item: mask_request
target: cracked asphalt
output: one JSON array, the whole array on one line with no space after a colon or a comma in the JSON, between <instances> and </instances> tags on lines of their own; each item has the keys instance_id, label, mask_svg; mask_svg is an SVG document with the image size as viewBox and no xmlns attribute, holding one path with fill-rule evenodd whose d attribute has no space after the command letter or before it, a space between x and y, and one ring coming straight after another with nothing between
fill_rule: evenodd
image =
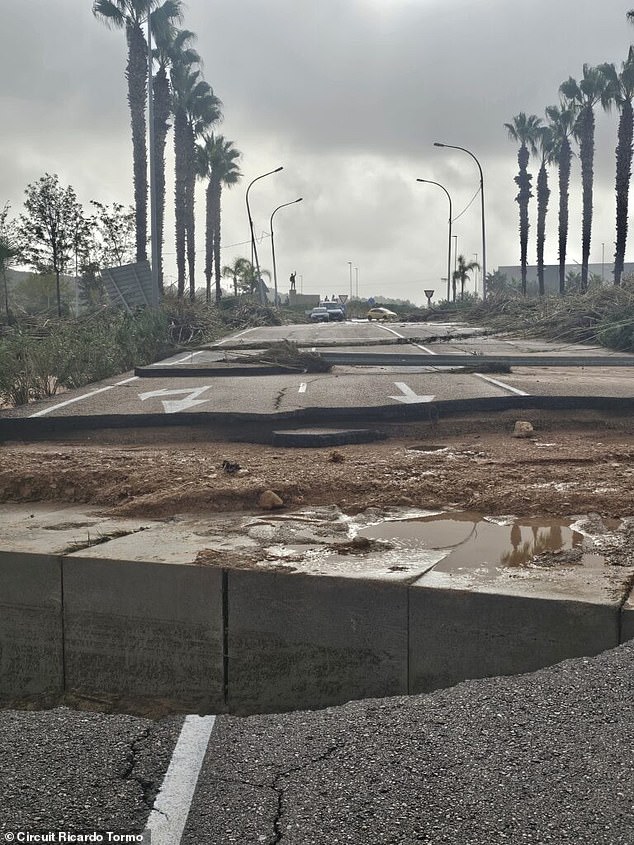
<instances>
[{"instance_id":1,"label":"cracked asphalt","mask_svg":"<svg viewBox=\"0 0 634 845\"><path fill-rule=\"evenodd\" d=\"M221 716L216 721L181 842L185 845L278 845L524 845L528 843L591 845L631 845L634 841L634 649L633 641L596 657L571 660L531 674L471 681L427 695L366 700L324 710L244 717ZM51 711L0 712L0 833L19 830L143 830L182 725L182 718L152 720L59 708Z\"/></svg>"},{"instance_id":2,"label":"cracked asphalt","mask_svg":"<svg viewBox=\"0 0 634 845\"><path fill-rule=\"evenodd\" d=\"M630 845L634 840L634 641L595 658L572 660L528 675L472 681L428 695L362 701L320 711L217 720L182 842L186 845L244 843L299 845L441 845L482 845L573 842L579 845Z\"/></svg>"},{"instance_id":3,"label":"cracked asphalt","mask_svg":"<svg viewBox=\"0 0 634 845\"><path fill-rule=\"evenodd\" d=\"M142 831L157 791L161 784L182 724L182 718L165 719L159 722L128 716L73 711L65 707L50 711L1 711L0 719L0 842L4 832L23 830L111 830L119 832Z\"/></svg>"}]
</instances>

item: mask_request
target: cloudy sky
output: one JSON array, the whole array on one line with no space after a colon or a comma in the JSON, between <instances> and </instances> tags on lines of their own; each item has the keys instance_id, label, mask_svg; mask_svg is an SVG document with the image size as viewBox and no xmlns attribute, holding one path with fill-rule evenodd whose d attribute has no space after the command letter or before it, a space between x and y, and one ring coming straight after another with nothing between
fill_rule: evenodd
<instances>
[{"instance_id":1,"label":"cloudy sky","mask_svg":"<svg viewBox=\"0 0 634 845\"><path fill-rule=\"evenodd\" d=\"M321 0L187 0L184 27L195 31L206 78L223 102L224 122L217 128L241 150L244 180L223 195L223 264L250 253L244 190L253 177L282 165L285 170L256 184L249 194L262 265L271 269L269 219L274 207L302 196L304 201L275 215L275 242L280 290L287 290L289 273L294 269L305 293L350 293L350 261L353 287L362 297L393 296L423 303L425 287L441 293L447 265L448 201L439 187L416 183L417 177L441 182L452 196L458 251L469 259L482 258L479 173L473 160L465 153L433 147L434 140L468 148L478 157L484 172L487 239L487 270L519 262L515 145L508 140L503 124L521 111L543 115L544 107L557 102L559 84L570 76L581 77L583 65L611 61L621 66L634 35L625 13L634 3L618 0ZM0 115L0 206L9 201L15 214L21 211L25 187L48 171L76 188L81 201L131 202L131 146L124 74L126 49L124 33L109 30L92 16L92 0L22 0L4 7L0 40ZM617 116L597 113L594 217L591 262L612 261L614 234L614 156ZM581 260L579 161L573 164L569 253L570 262ZM554 171L545 260L557 261L557 179ZM174 279L173 227L169 219L165 245L167 277ZM203 190L200 185L198 253L201 285L204 251L202 224ZM534 224L528 254L535 263ZM627 248L626 261L634 260L634 247Z\"/></svg>"}]
</instances>

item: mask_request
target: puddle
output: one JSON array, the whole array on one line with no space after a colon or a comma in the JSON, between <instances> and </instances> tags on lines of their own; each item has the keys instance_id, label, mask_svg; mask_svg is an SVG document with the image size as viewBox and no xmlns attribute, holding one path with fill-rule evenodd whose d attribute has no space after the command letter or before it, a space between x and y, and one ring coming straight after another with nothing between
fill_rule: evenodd
<instances>
[{"instance_id":1,"label":"puddle","mask_svg":"<svg viewBox=\"0 0 634 845\"><path fill-rule=\"evenodd\" d=\"M385 522L361 528L357 535L396 544L401 552L421 554L421 550L442 552L442 558L435 563L434 570L438 572L452 572L468 569L533 566L549 567L578 565L597 566L605 562L602 556L585 551L586 542L584 534L571 527L571 522L563 519L529 518L525 519L491 520L478 513L448 513L407 520Z\"/></svg>"}]
</instances>

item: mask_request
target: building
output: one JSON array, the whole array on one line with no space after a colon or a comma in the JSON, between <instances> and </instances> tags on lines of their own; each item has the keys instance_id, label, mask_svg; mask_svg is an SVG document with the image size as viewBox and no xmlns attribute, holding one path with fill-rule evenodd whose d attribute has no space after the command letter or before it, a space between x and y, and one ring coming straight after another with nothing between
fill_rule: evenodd
<instances>
[{"instance_id":1,"label":"building","mask_svg":"<svg viewBox=\"0 0 634 845\"><path fill-rule=\"evenodd\" d=\"M559 264L544 264L544 285L547 293L557 293L559 289ZM595 276L601 278L606 285L612 284L614 277L614 263L589 263L589 276ZM521 280L521 266L498 266L498 272L505 275L510 282L512 279ZM537 288L538 282L537 269L536 265L527 265L527 286ZM570 273L581 273L581 265L576 263L565 265L566 276ZM634 275L634 263L624 263L622 278Z\"/></svg>"}]
</instances>

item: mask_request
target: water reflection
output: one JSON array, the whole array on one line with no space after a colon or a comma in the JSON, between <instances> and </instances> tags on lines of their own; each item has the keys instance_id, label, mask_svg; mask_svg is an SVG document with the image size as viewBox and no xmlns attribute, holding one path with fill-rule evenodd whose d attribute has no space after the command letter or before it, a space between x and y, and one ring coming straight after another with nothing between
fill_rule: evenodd
<instances>
[{"instance_id":1,"label":"water reflection","mask_svg":"<svg viewBox=\"0 0 634 845\"><path fill-rule=\"evenodd\" d=\"M449 553L433 568L437 571L451 571L457 569L487 566L502 567L518 567L528 564L535 556L547 553L557 553L581 546L583 538L581 534L571 529L568 521L555 518L518 518L507 524L499 524L486 520L481 514L465 512L445 514L400 521L396 520L366 527L359 532L361 536L392 541L401 549L446 549Z\"/></svg>"}]
</instances>

